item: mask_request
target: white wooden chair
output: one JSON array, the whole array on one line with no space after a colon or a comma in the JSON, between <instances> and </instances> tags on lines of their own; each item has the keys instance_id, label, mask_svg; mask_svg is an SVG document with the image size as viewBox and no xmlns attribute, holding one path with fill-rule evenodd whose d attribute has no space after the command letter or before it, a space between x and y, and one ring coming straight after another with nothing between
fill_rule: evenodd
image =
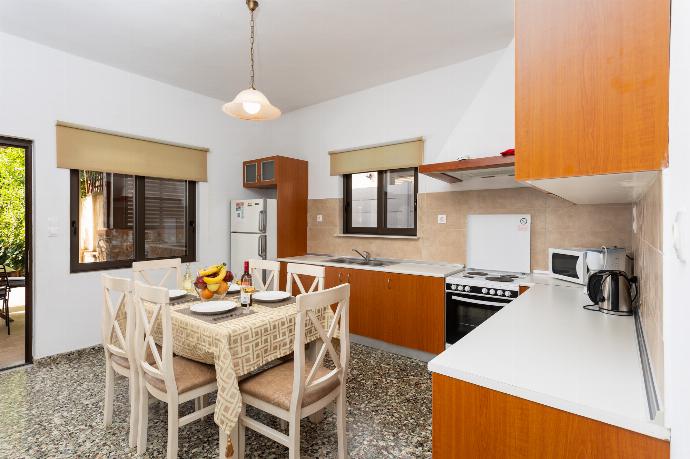
<instances>
[{"instance_id":1,"label":"white wooden chair","mask_svg":"<svg viewBox=\"0 0 690 459\"><path fill-rule=\"evenodd\" d=\"M137 362L141 371L142 379L139 389L139 429L137 445L137 454L142 455L146 450L148 423L148 404L149 394L162 401L168 403L168 434L167 459L177 458L178 446L178 432L180 427L214 413L215 405L205 406L201 402L203 396L217 390L215 367L177 356L173 356L173 344L171 314L168 306L169 296L168 289L146 285L141 282L135 282L136 337L134 345ZM195 406L200 408L185 416L179 417L178 405L195 399ZM159 352L152 335L158 319L161 323L162 337L162 346ZM151 317L147 314L144 302L151 304L153 311ZM147 351L151 353L153 358L150 363L146 358Z\"/></svg>"},{"instance_id":2,"label":"white wooden chair","mask_svg":"<svg viewBox=\"0 0 690 459\"><path fill-rule=\"evenodd\" d=\"M258 290L264 291L277 290L279 289L279 280L280 262L260 259L249 259L249 267L254 287ZM264 283L264 271L266 275Z\"/></svg>"},{"instance_id":3,"label":"white wooden chair","mask_svg":"<svg viewBox=\"0 0 690 459\"><path fill-rule=\"evenodd\" d=\"M133 308L133 282L129 279L102 275L102 282L104 290L104 301L102 327L103 343L106 365L104 415L104 424L109 427L112 423L115 374L129 378L130 416L129 447L133 448L136 444L136 439L138 424L139 373L134 354L135 316ZM126 329L121 329L124 323Z\"/></svg>"},{"instance_id":4,"label":"white wooden chair","mask_svg":"<svg viewBox=\"0 0 690 459\"><path fill-rule=\"evenodd\" d=\"M300 458L300 420L321 410L334 401L336 405L338 446L338 458L347 458L346 421L346 381L349 359L349 335L348 330L350 285L344 284L324 291L304 294L297 297L298 314L296 320L296 331L294 349L294 360L271 368L240 382L243 404L238 427L238 458L244 458L245 429L249 428L289 448L289 459ZM250 405L270 414L289 422L289 435L285 434L246 416L246 405ZM305 332L309 321L316 328L322 343L315 362L305 361ZM327 331L323 328L315 313L316 309L327 308L336 303L337 308ZM340 334L340 353L333 347L332 339L337 329ZM327 352L334 363L334 369L322 366Z\"/></svg>"},{"instance_id":5,"label":"white wooden chair","mask_svg":"<svg viewBox=\"0 0 690 459\"><path fill-rule=\"evenodd\" d=\"M290 263L287 264L287 274L286 291L291 295L293 295L293 280L299 290L299 294L311 293L315 291L321 291L324 289L325 277L325 267L321 266L310 265ZM315 277L308 290L305 288L300 275Z\"/></svg>"},{"instance_id":6,"label":"white wooden chair","mask_svg":"<svg viewBox=\"0 0 690 459\"><path fill-rule=\"evenodd\" d=\"M167 285L168 287L177 289L181 288L183 275L181 262L181 258L167 259L132 262L133 280L140 281L148 285L158 286L162 287ZM172 273L172 278L169 277ZM156 277L161 278L156 280Z\"/></svg>"}]
</instances>

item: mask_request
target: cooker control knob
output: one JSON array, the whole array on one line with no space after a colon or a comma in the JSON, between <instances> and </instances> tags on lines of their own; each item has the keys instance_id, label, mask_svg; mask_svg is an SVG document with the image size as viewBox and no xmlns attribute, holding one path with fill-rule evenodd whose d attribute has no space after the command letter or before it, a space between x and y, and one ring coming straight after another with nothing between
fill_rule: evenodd
<instances>
[{"instance_id":1,"label":"cooker control knob","mask_svg":"<svg viewBox=\"0 0 690 459\"><path fill-rule=\"evenodd\" d=\"M458 285L453 284L449 287L453 290L456 290L457 286Z\"/></svg>"},{"instance_id":2,"label":"cooker control knob","mask_svg":"<svg viewBox=\"0 0 690 459\"><path fill-rule=\"evenodd\" d=\"M497 290L497 294L498 296L502 296L503 294L503 290L499 290L501 289Z\"/></svg>"},{"instance_id":3,"label":"cooker control knob","mask_svg":"<svg viewBox=\"0 0 690 459\"><path fill-rule=\"evenodd\" d=\"M488 290L487 288L482 288L482 293L485 294L489 291Z\"/></svg>"},{"instance_id":4,"label":"cooker control knob","mask_svg":"<svg viewBox=\"0 0 690 459\"><path fill-rule=\"evenodd\" d=\"M468 292L470 291L470 286L465 286L464 289L467 293Z\"/></svg>"},{"instance_id":5,"label":"cooker control knob","mask_svg":"<svg viewBox=\"0 0 690 459\"><path fill-rule=\"evenodd\" d=\"M506 297L511 297L512 295L513 294L509 291L505 291L504 293Z\"/></svg>"},{"instance_id":6,"label":"cooker control knob","mask_svg":"<svg viewBox=\"0 0 690 459\"><path fill-rule=\"evenodd\" d=\"M495 290L493 289L492 288L489 292L489 294L493 295L495 294Z\"/></svg>"}]
</instances>

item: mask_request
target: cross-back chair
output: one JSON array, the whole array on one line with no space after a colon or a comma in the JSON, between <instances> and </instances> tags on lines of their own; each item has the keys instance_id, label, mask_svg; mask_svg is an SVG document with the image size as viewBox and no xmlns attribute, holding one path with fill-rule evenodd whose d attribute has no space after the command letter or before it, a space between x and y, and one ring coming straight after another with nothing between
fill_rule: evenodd
<instances>
[{"instance_id":1,"label":"cross-back chair","mask_svg":"<svg viewBox=\"0 0 690 459\"><path fill-rule=\"evenodd\" d=\"M311 293L315 291L321 291L324 289L325 277L325 268L322 266L288 263L287 266L287 276L286 291L291 295L293 295L293 283L298 287L298 294ZM299 276L305 276L314 277L308 289L304 287L303 279Z\"/></svg>"},{"instance_id":2,"label":"cross-back chair","mask_svg":"<svg viewBox=\"0 0 690 459\"><path fill-rule=\"evenodd\" d=\"M169 293L167 289L135 282L135 298L136 322L135 353L142 377L142 382L139 387L139 429L137 445L137 454L142 455L146 449L148 425L148 406L149 394L157 399L168 403L168 432L167 459L177 458L179 427L214 413L215 404L205 407L203 401L204 396L217 390L215 367L177 356L173 356L173 343L171 313L169 305ZM195 411L179 418L179 405L191 400L195 400ZM161 330L162 342L160 349L156 346L154 335L156 330ZM152 358L146 358L147 353L151 354ZM147 313L147 303L151 314Z\"/></svg>"},{"instance_id":3,"label":"cross-back chair","mask_svg":"<svg viewBox=\"0 0 690 459\"><path fill-rule=\"evenodd\" d=\"M136 443L138 411L139 374L134 355L135 316L133 309L133 282L129 279L113 277L105 274L101 276L104 293L104 301L102 327L102 335L106 366L104 412L104 424L109 427L112 423L115 374L129 378L130 416L129 447L134 447Z\"/></svg>"},{"instance_id":4,"label":"cross-back chair","mask_svg":"<svg viewBox=\"0 0 690 459\"><path fill-rule=\"evenodd\" d=\"M133 262L132 267L134 281L140 281L148 285L163 287L167 285L170 288L181 289L183 276L182 272L181 259L177 258L174 259L166 259L145 261Z\"/></svg>"},{"instance_id":5,"label":"cross-back chair","mask_svg":"<svg viewBox=\"0 0 690 459\"><path fill-rule=\"evenodd\" d=\"M252 281L255 288L262 291L277 290L279 289L279 280L280 262L260 259L250 259L249 264L250 273L252 276Z\"/></svg>"},{"instance_id":6,"label":"cross-back chair","mask_svg":"<svg viewBox=\"0 0 690 459\"><path fill-rule=\"evenodd\" d=\"M299 295L297 301L296 331L294 349L294 360L271 368L246 379L239 384L242 395L243 405L239 420L238 457L244 458L245 430L249 428L289 448L289 459L300 458L300 420L320 411L332 402L336 403L338 447L338 458L347 458L346 425L346 382L349 360L349 303L350 287L348 283L327 290ZM289 430L288 436L246 415L246 405L250 405L288 422ZM306 333L309 323L315 328L321 341L321 345L313 362L305 360ZM317 315L317 309L325 310L337 302L337 308L328 327L324 328ZM339 332L340 352L336 351L333 342L335 331ZM334 368L326 368L323 363L328 353Z\"/></svg>"}]
</instances>

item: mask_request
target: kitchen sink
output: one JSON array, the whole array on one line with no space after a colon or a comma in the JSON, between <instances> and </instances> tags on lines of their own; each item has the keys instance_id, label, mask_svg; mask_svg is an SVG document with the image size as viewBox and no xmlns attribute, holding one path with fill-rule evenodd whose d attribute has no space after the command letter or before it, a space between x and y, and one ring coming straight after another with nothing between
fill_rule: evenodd
<instances>
[{"instance_id":1,"label":"kitchen sink","mask_svg":"<svg viewBox=\"0 0 690 459\"><path fill-rule=\"evenodd\" d=\"M372 259L367 261L361 258L347 257L340 257L336 258L324 260L325 262L334 263L339 263L351 265L369 266L380 267L388 266L398 263L396 262L387 261Z\"/></svg>"}]
</instances>

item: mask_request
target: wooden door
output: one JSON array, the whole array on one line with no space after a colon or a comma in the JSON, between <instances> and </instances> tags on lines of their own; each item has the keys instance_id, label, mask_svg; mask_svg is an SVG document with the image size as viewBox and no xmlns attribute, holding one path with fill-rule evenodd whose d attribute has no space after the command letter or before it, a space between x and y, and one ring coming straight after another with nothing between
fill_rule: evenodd
<instances>
[{"instance_id":1,"label":"wooden door","mask_svg":"<svg viewBox=\"0 0 690 459\"><path fill-rule=\"evenodd\" d=\"M398 274L387 274L386 285L385 306L390 323L389 342L405 347L436 354L441 353L444 349L445 286L443 278Z\"/></svg>"},{"instance_id":2,"label":"wooden door","mask_svg":"<svg viewBox=\"0 0 690 459\"><path fill-rule=\"evenodd\" d=\"M629 172L660 169L668 165L668 129L670 0L517 0L515 6L516 100L516 179L523 180Z\"/></svg>"}]
</instances>

